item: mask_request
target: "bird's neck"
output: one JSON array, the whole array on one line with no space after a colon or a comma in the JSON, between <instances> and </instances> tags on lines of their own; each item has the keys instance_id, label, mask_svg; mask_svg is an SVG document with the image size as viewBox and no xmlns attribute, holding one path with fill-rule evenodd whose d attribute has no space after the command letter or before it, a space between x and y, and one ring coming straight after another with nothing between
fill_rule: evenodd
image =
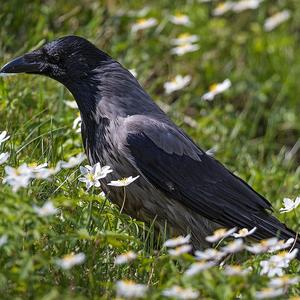
<instances>
[{"instance_id":1,"label":"bird's neck","mask_svg":"<svg viewBox=\"0 0 300 300\"><path fill-rule=\"evenodd\" d=\"M98 68L91 71L84 79L79 82L73 83L67 86L76 100L83 119L87 122L94 122L99 123L102 118L113 120L117 118L130 116L137 114L161 114L162 112L156 104L151 99L131 73L120 65L118 62L112 60L105 63Z\"/></svg>"}]
</instances>

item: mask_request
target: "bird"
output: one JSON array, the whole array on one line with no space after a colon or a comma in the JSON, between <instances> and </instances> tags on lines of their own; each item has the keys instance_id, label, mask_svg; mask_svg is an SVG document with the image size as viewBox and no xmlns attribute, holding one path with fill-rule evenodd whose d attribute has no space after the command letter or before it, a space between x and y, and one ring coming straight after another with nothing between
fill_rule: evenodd
<instances>
[{"instance_id":1,"label":"bird","mask_svg":"<svg viewBox=\"0 0 300 300\"><path fill-rule=\"evenodd\" d=\"M254 240L262 240L276 236L285 240L295 237L295 247L300 248L300 242L296 233L272 215L273 211L271 203L212 156L208 155L180 128L167 116L151 98L132 74L117 61L83 37L71 35L62 37L47 43L40 48L15 59L3 66L0 73L27 73L47 76L61 83L71 92L77 103L82 121L82 136L83 144L89 163L93 165L97 163L110 166L115 171L102 180L102 188L112 202L123 208L124 212L137 219L149 223L153 222L158 229L164 230L167 225L170 236L190 234L192 246L196 249L202 249L210 246L205 237L220 228L257 228L253 235ZM124 201L123 189L109 185L112 176L119 178L126 178L130 176L139 176L137 180L126 187L126 197Z\"/></svg>"}]
</instances>

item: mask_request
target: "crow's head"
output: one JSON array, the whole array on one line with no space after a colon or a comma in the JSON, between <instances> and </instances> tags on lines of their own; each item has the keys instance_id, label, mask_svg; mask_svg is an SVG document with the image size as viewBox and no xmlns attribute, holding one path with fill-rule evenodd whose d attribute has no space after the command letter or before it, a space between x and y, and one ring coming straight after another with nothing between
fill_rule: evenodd
<instances>
[{"instance_id":1,"label":"crow's head","mask_svg":"<svg viewBox=\"0 0 300 300\"><path fill-rule=\"evenodd\" d=\"M107 61L112 60L109 56L97 48L92 44L83 38L75 36L66 36L48 43L40 48L15 59L5 65L0 71L0 73L19 73L40 74L48 76L65 84L69 82L80 81L87 77L91 71Z\"/></svg>"}]
</instances>

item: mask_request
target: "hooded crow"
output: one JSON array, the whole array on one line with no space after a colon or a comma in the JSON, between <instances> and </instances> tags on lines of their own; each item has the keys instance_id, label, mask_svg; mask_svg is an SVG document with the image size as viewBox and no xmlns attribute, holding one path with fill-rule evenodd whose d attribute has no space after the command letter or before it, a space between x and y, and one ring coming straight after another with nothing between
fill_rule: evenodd
<instances>
[{"instance_id":1,"label":"hooded crow","mask_svg":"<svg viewBox=\"0 0 300 300\"><path fill-rule=\"evenodd\" d=\"M164 228L167 223L172 235L191 233L194 248L202 248L207 246L206 236L219 227L258 228L253 235L258 240L277 236L282 239L295 238L296 234L273 216L271 204L244 181L225 168L221 163L205 153L183 130L176 126L154 102L131 73L119 63L85 39L77 36L66 36L46 44L42 47L13 60L4 66L0 72L5 73L25 73L45 75L62 83L73 95L78 105L82 120L82 137L85 150L90 164L110 165L115 172L108 175L101 185L111 201L124 208L124 211L135 218L148 222L154 221L158 227ZM126 188L126 198L123 204L123 189L107 184L113 178L121 178L140 175L138 179ZM300 241L296 240L296 247L300 247Z\"/></svg>"}]
</instances>

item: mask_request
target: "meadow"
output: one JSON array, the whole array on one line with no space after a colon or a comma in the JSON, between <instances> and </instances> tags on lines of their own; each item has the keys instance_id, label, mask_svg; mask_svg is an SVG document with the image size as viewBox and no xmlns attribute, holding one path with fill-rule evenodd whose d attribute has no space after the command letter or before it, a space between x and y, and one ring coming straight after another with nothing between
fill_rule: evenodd
<instances>
[{"instance_id":1,"label":"meadow","mask_svg":"<svg viewBox=\"0 0 300 300\"><path fill-rule=\"evenodd\" d=\"M120 299L124 298L167 299L300 299L300 264L294 257L296 252L291 241L286 244L275 239L258 244L247 237L248 231L231 233L221 232L215 233L211 251L192 256L189 252L189 236L165 242L169 237L154 231L154 224L144 224L120 212L120 208L110 203L98 186L88 189L79 179L84 177L82 166L89 164L82 155L83 149L80 132L80 118L71 94L60 84L44 77L28 75L0 77L0 299ZM132 71L145 89L177 125L181 126L200 146L245 180L272 203L275 216L299 233L300 159L299 85L300 71L300 2L296 0L251 0L226 2L193 0L130 1L104 0L61 1L47 0L2 0L0 6L0 65L51 40L65 35L76 34L88 39Z\"/></svg>"}]
</instances>

